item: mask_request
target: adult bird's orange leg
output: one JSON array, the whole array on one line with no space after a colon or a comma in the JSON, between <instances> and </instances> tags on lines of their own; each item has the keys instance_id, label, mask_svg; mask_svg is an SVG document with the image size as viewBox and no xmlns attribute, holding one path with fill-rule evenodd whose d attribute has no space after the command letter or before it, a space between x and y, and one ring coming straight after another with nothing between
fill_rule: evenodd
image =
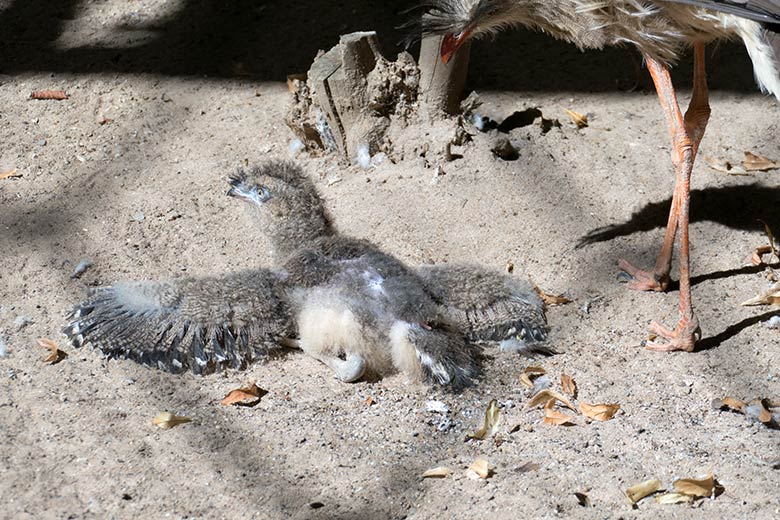
<instances>
[{"instance_id":1,"label":"adult bird's orange leg","mask_svg":"<svg viewBox=\"0 0 780 520\"><path fill-rule=\"evenodd\" d=\"M661 342L651 341L646 345L650 350L665 351L681 350L692 351L700 335L699 323L693 312L691 301L689 239L690 180L696 152L704 132L709 115L708 96L704 63L704 46L696 43L694 57L695 62L693 95L685 116L682 116L667 66L648 56L647 61L667 122L672 143L672 161L677 171L676 184L663 246L653 272L649 273L637 269L622 260L620 266L636 277L634 288L655 288L651 287L638 287L643 280L647 282L668 280L674 239L679 228L680 234L680 319L675 330L670 330L653 321L649 329L666 341Z\"/></svg>"},{"instance_id":2,"label":"adult bird's orange leg","mask_svg":"<svg viewBox=\"0 0 780 520\"><path fill-rule=\"evenodd\" d=\"M692 97L682 122L679 116L679 107L674 99L674 92L670 81L656 83L662 104L674 101L674 117L669 120L670 131L673 135L673 152L679 160L678 177L674 197L673 207L677 206L677 222L680 233L680 319L674 332L655 322L650 323L650 330L666 341L661 342L651 341L646 344L647 348L658 351L672 351L677 350L692 351L701 334L699 323L692 310L690 279L689 230L690 179L694 161L710 115L704 57L704 45L698 42L694 47L694 81ZM665 69L665 75L668 80L668 69Z\"/></svg>"}]
</instances>

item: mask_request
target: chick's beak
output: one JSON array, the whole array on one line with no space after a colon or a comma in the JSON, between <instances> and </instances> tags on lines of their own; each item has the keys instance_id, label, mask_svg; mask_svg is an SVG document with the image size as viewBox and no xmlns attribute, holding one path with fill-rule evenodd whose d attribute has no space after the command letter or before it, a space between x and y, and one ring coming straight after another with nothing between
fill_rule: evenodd
<instances>
[{"instance_id":1,"label":"chick's beak","mask_svg":"<svg viewBox=\"0 0 780 520\"><path fill-rule=\"evenodd\" d=\"M457 34L448 33L444 37L441 44L440 51L442 62L446 64L469 37L471 33L471 29L466 29Z\"/></svg>"}]
</instances>

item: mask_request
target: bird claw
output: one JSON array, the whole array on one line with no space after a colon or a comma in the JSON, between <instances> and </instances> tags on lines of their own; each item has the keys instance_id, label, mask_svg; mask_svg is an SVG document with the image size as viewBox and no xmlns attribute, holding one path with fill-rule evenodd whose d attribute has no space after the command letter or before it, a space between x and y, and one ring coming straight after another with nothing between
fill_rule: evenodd
<instances>
[{"instance_id":1,"label":"bird claw","mask_svg":"<svg viewBox=\"0 0 780 520\"><path fill-rule=\"evenodd\" d=\"M665 352L680 351L693 352L696 344L701 339L701 331L698 321L695 317L691 320L685 321L681 321L675 330L670 330L654 321L650 323L649 328L651 333L666 341L655 341L651 340L644 342L644 346L649 350L660 352Z\"/></svg>"},{"instance_id":2,"label":"bird claw","mask_svg":"<svg viewBox=\"0 0 780 520\"><path fill-rule=\"evenodd\" d=\"M332 356L321 354L315 357L332 369L339 380L346 383L351 383L356 381L361 378L365 371L366 367L366 362L360 355L351 353L347 355L345 360Z\"/></svg>"},{"instance_id":3,"label":"bird claw","mask_svg":"<svg viewBox=\"0 0 780 520\"><path fill-rule=\"evenodd\" d=\"M668 285L669 281L668 275L658 275L653 272L639 269L626 260L620 259L618 263L621 272L618 276L618 280L627 282L629 288L633 290L650 291L665 291Z\"/></svg>"}]
</instances>

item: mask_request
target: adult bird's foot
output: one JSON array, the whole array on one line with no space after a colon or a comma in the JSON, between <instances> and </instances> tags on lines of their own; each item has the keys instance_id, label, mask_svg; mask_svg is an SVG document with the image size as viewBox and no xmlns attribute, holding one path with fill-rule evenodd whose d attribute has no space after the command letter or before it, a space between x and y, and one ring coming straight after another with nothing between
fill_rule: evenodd
<instances>
[{"instance_id":1,"label":"adult bird's foot","mask_svg":"<svg viewBox=\"0 0 780 520\"><path fill-rule=\"evenodd\" d=\"M698 321L695 317L689 321L681 321L673 332L654 321L650 324L649 328L651 333L665 341L654 341L652 340L645 342L645 347L650 350L662 352L680 351L692 352L696 344L701 338L701 331Z\"/></svg>"},{"instance_id":2,"label":"adult bird's foot","mask_svg":"<svg viewBox=\"0 0 780 520\"><path fill-rule=\"evenodd\" d=\"M645 291L657 291L661 292L666 290L669 282L668 275L660 276L652 272L639 269L626 260L620 259L618 265L622 274L627 276L626 280L630 289Z\"/></svg>"}]
</instances>

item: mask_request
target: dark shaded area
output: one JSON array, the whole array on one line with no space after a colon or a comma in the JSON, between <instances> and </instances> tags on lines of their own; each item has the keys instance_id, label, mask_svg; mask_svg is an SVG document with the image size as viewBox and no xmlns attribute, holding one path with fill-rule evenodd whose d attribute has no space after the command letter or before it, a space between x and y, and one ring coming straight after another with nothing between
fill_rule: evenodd
<instances>
[{"instance_id":1,"label":"dark shaded area","mask_svg":"<svg viewBox=\"0 0 780 520\"><path fill-rule=\"evenodd\" d=\"M778 315L779 310L774 310L744 319L739 322L729 326L723 331L713 336L704 338L697 344L696 350L700 351L712 349L718 347L724 342L730 339L749 327L768 320L773 316Z\"/></svg>"},{"instance_id":2,"label":"dark shaded area","mask_svg":"<svg viewBox=\"0 0 780 520\"><path fill-rule=\"evenodd\" d=\"M744 185L691 190L690 222L711 221L736 229L747 230L762 230L762 225L758 220L769 222L780 222L780 188L775 188L757 185ZM579 239L575 247L578 249L594 243L606 241L619 237L666 226L669 211L671 204L671 198L660 202L650 203L639 211L633 214L627 222L597 228Z\"/></svg>"},{"instance_id":3,"label":"dark shaded area","mask_svg":"<svg viewBox=\"0 0 780 520\"><path fill-rule=\"evenodd\" d=\"M166 75L228 77L242 76L261 80L284 81L287 74L306 72L319 49L328 49L336 43L340 34L361 30L377 30L386 56L393 56L402 49L401 42L411 30L398 27L418 15L405 11L419 4L417 0L382 1L378 0L348 0L326 3L310 0L296 2L188 0L179 12L158 17L129 9L124 22L110 33L111 41L97 46L87 44L65 49L56 42L67 29L67 23L93 2L86 0L64 0L54 3L41 0L13 0L0 14L0 24L4 29L4 36L0 42L0 73L9 74L32 71L80 73L95 72L145 73ZM582 52L571 45L531 31L518 30L505 32L494 42L478 42L473 46L468 89L595 91L627 90L650 87L649 79L641 64L641 57L631 47ZM709 75L712 88L753 91L752 67L740 44L729 44L710 51ZM675 72L682 87L690 85L691 59L686 57ZM419 49L416 45L411 51L416 58Z\"/></svg>"}]
</instances>

